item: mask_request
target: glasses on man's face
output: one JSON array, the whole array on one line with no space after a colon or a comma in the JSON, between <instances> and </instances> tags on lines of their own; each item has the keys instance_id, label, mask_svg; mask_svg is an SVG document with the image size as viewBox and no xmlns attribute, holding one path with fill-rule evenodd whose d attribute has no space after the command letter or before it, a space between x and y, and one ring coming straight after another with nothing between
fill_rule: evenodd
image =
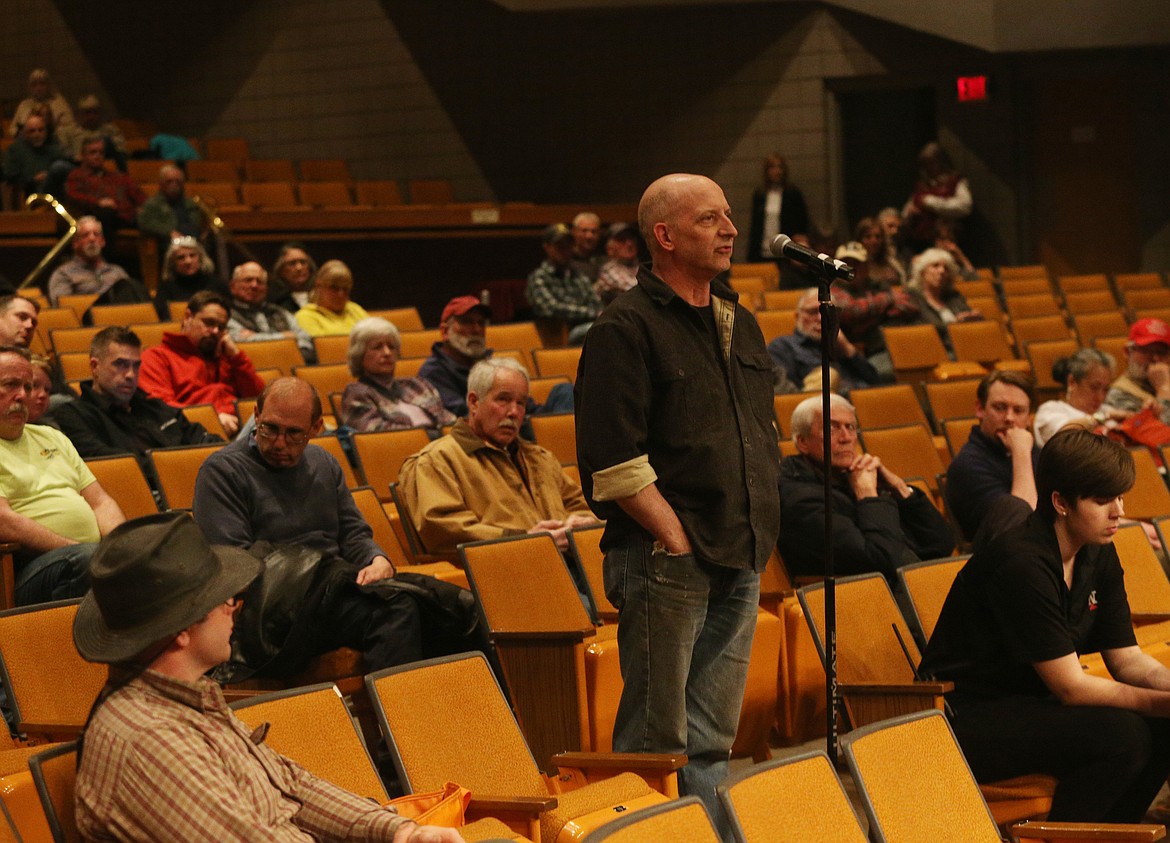
<instances>
[{"instance_id":1,"label":"glasses on man's face","mask_svg":"<svg viewBox=\"0 0 1170 843\"><path fill-rule=\"evenodd\" d=\"M289 428L283 429L271 423L261 422L256 425L256 437L266 441L274 441L282 434L289 445L300 445L306 443L309 437L309 432L305 430L296 428Z\"/></svg>"}]
</instances>

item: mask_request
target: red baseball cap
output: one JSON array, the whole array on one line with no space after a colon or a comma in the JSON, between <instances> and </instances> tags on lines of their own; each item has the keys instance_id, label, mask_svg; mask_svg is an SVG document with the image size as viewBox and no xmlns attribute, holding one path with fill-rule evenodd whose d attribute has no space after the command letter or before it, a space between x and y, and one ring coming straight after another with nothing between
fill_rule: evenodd
<instances>
[{"instance_id":1,"label":"red baseball cap","mask_svg":"<svg viewBox=\"0 0 1170 843\"><path fill-rule=\"evenodd\" d=\"M1139 347L1157 344L1170 345L1170 325L1160 319L1152 318L1144 318L1136 321L1131 327L1128 338L1130 344Z\"/></svg>"},{"instance_id":2,"label":"red baseball cap","mask_svg":"<svg viewBox=\"0 0 1170 843\"><path fill-rule=\"evenodd\" d=\"M447 323L451 317L462 316L475 309L479 309L486 318L491 318L491 308L474 296L467 295L454 298L447 303L441 315L441 323Z\"/></svg>"}]
</instances>

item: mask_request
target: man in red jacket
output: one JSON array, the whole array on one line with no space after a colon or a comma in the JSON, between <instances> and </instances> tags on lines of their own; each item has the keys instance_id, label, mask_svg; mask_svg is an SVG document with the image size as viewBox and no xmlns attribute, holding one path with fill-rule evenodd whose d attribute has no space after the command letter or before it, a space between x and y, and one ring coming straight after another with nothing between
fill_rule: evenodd
<instances>
[{"instance_id":1,"label":"man in red jacket","mask_svg":"<svg viewBox=\"0 0 1170 843\"><path fill-rule=\"evenodd\" d=\"M264 384L247 355L239 349L226 330L230 305L225 297L213 291L200 291L189 300L180 333L164 333L161 345L143 351L139 385L150 395L176 407L212 403L229 437L236 434L240 426L234 405L237 399L254 397L262 391Z\"/></svg>"}]
</instances>

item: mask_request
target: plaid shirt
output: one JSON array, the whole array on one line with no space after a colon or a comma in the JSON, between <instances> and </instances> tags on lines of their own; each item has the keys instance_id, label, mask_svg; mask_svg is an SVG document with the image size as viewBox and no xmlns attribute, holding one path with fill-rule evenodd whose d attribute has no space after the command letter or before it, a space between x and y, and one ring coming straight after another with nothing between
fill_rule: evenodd
<instances>
[{"instance_id":1,"label":"plaid shirt","mask_svg":"<svg viewBox=\"0 0 1170 843\"><path fill-rule=\"evenodd\" d=\"M587 322L595 318L601 311L601 304L588 279L572 269L559 270L547 260L529 275L526 296L535 316L539 318L561 318L573 323Z\"/></svg>"},{"instance_id":2,"label":"plaid shirt","mask_svg":"<svg viewBox=\"0 0 1170 843\"><path fill-rule=\"evenodd\" d=\"M189 843L196 841L390 841L404 819L372 802L325 782L263 744L265 726L253 732L231 713L217 684L204 677L194 684L149 671L113 693L101 706L88 727L76 787L77 825L84 839Z\"/></svg>"}]
</instances>

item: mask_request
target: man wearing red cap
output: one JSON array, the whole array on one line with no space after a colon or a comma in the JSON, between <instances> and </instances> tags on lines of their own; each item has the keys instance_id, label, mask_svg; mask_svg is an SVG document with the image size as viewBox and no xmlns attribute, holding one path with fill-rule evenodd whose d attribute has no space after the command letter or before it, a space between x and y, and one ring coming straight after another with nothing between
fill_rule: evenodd
<instances>
[{"instance_id":1,"label":"man wearing red cap","mask_svg":"<svg viewBox=\"0 0 1170 843\"><path fill-rule=\"evenodd\" d=\"M439 392L445 407L457 417L464 418L468 415L467 395L469 374L476 362L491 357L492 350L486 346L485 333L491 314L490 308L475 297L469 295L454 298L448 302L442 313L440 325L441 341L433 344L431 356L421 365L418 376L433 385ZM545 405L538 405L529 397L526 414L569 412L573 411L572 388L570 384L557 385L551 390Z\"/></svg>"},{"instance_id":2,"label":"man wearing red cap","mask_svg":"<svg viewBox=\"0 0 1170 843\"><path fill-rule=\"evenodd\" d=\"M1162 422L1170 424L1170 325L1158 318L1138 319L1131 327L1126 348L1127 370L1113 382L1104 402L1108 407L1136 413L1147 406L1156 406L1158 416Z\"/></svg>"}]
</instances>

